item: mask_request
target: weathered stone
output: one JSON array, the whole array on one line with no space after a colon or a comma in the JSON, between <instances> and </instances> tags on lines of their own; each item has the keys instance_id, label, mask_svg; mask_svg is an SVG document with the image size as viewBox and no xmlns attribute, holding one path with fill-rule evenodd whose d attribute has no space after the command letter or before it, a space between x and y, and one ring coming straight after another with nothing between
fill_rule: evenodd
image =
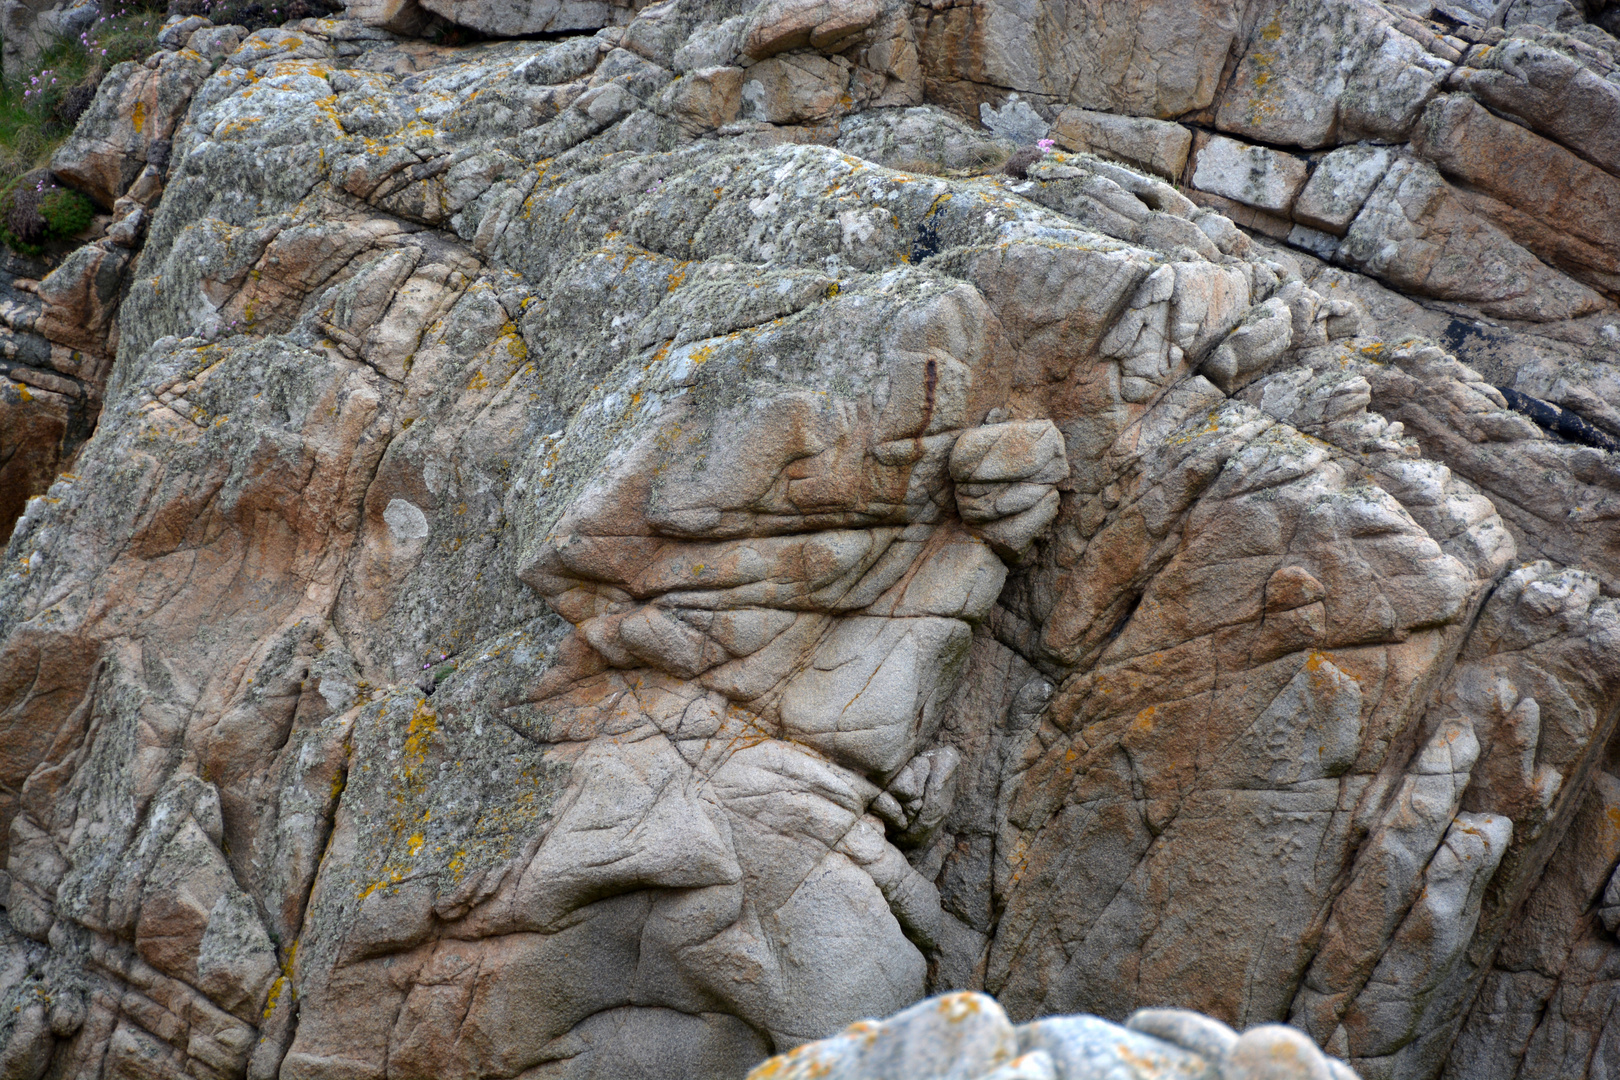
<instances>
[{"instance_id":1,"label":"weathered stone","mask_svg":"<svg viewBox=\"0 0 1620 1080\"><path fill-rule=\"evenodd\" d=\"M1060 113L1051 125L1051 134L1059 144L1072 151L1087 151L1120 160L1172 179L1180 177L1191 151L1192 133L1178 124L1076 108L1067 108Z\"/></svg>"},{"instance_id":2,"label":"weathered stone","mask_svg":"<svg viewBox=\"0 0 1620 1080\"><path fill-rule=\"evenodd\" d=\"M1257 10L1243 55L1216 108L1216 126L1220 130L1276 144L1313 148L1362 139L1403 141L1452 66L1395 28L1396 16L1379 3L1368 0L1268 0Z\"/></svg>"},{"instance_id":3,"label":"weathered stone","mask_svg":"<svg viewBox=\"0 0 1620 1080\"><path fill-rule=\"evenodd\" d=\"M739 68L722 66L699 69L683 75L665 90L662 101L675 115L685 131L692 134L717 129L737 119L741 107L744 72Z\"/></svg>"},{"instance_id":4,"label":"weathered stone","mask_svg":"<svg viewBox=\"0 0 1620 1080\"><path fill-rule=\"evenodd\" d=\"M829 52L836 52L848 45L851 39L868 29L877 20L881 9L876 0L765 0L751 14L742 42L743 55L757 61L787 50L808 46Z\"/></svg>"},{"instance_id":5,"label":"weathered stone","mask_svg":"<svg viewBox=\"0 0 1620 1080\"><path fill-rule=\"evenodd\" d=\"M904 109L875 109L843 119L837 145L848 153L895 169L937 172L948 170L985 171L1001 165L1015 148L1011 143L993 138L977 125L971 125L951 113L930 106Z\"/></svg>"},{"instance_id":6,"label":"weathered stone","mask_svg":"<svg viewBox=\"0 0 1620 1080\"><path fill-rule=\"evenodd\" d=\"M1614 308L1593 288L1609 234L1551 203L1523 163L1474 161L1470 139L1550 163L1570 201L1603 208L1567 178L1609 175L1570 149L1433 90L1462 46L1482 65L1490 31L1383 4L703 4L453 10L553 36L462 45L403 40L351 17L256 31L194 26L180 49L108 81L101 164L116 213L107 236L0 274L6 427L59 441L11 470L29 486L0 577L1 1052L7 1067L65 1076L716 1076L763 1071L899 1076L902 1065L985 1078L1347 1076L1346 1053L1368 1077L1602 1075L1612 1031L1612 762L1620 678L1614 463L1578 430L1620 432ZM1008 177L1002 161L1050 118L1145 138L1136 164L1053 150ZM122 98L135 79L213 60L162 139L140 144ZM1235 95L1297 80L1298 115L1241 114L1215 91L1229 55ZM1612 54L1595 28L1520 32L1597 73ZM1189 129L1227 124L1240 139L1204 135L1187 193L1166 182ZM1546 428L1507 406L1523 394L1582 418ZM1311 159L1275 148L1368 139Z\"/></svg>"},{"instance_id":7,"label":"weathered stone","mask_svg":"<svg viewBox=\"0 0 1620 1080\"><path fill-rule=\"evenodd\" d=\"M817 1077L839 1080L917 1073L949 1080L968 1080L987 1075L1019 1055L1019 1037L996 1001L981 994L959 993L925 1001L880 1022L859 1022L837 1037L800 1047L787 1056L766 1062L748 1074L752 1080L794 1080Z\"/></svg>"},{"instance_id":8,"label":"weathered stone","mask_svg":"<svg viewBox=\"0 0 1620 1080\"><path fill-rule=\"evenodd\" d=\"M1242 323L1216 349L1200 368L1201 374L1230 394L1262 372L1292 345L1293 319L1286 304L1277 298L1272 298L1251 310Z\"/></svg>"},{"instance_id":9,"label":"weathered stone","mask_svg":"<svg viewBox=\"0 0 1620 1080\"><path fill-rule=\"evenodd\" d=\"M1354 144L1332 151L1319 162L1291 210L1295 220L1342 237L1387 170L1393 155L1387 147Z\"/></svg>"},{"instance_id":10,"label":"weathered stone","mask_svg":"<svg viewBox=\"0 0 1620 1080\"><path fill-rule=\"evenodd\" d=\"M396 33L408 35L416 33L423 29L431 17L428 11L416 0L346 0L348 13L354 18L368 25Z\"/></svg>"},{"instance_id":11,"label":"weathered stone","mask_svg":"<svg viewBox=\"0 0 1620 1080\"><path fill-rule=\"evenodd\" d=\"M1178 116L1211 105L1227 57L1240 31L1242 5L1228 0L1200 0L1192 5L1161 0L1136 0L1124 5L1068 0L1027 9L1011 4L917 6L918 50L935 99L973 113L981 102L1001 103L1008 91L1096 110L1163 118Z\"/></svg>"},{"instance_id":12,"label":"weathered stone","mask_svg":"<svg viewBox=\"0 0 1620 1080\"><path fill-rule=\"evenodd\" d=\"M195 53L159 53L157 65L149 67L129 61L115 67L99 85L96 96L72 134L52 158L51 170L63 181L83 191L103 207L111 207L146 166L150 151L171 138L195 91L209 74L209 64Z\"/></svg>"},{"instance_id":13,"label":"weathered stone","mask_svg":"<svg viewBox=\"0 0 1620 1080\"><path fill-rule=\"evenodd\" d=\"M1295 225L1288 218L1255 208L1225 197L1189 188L1189 198L1199 205L1207 208L1252 233L1278 240L1286 239Z\"/></svg>"},{"instance_id":14,"label":"weathered stone","mask_svg":"<svg viewBox=\"0 0 1620 1080\"><path fill-rule=\"evenodd\" d=\"M419 0L423 8L450 21L488 34L505 36L570 31L595 30L621 20L615 18L631 5L625 0L524 0L520 3L489 3L483 0ZM367 9L375 17L390 17L389 5ZM409 19L408 5L393 9L392 16Z\"/></svg>"},{"instance_id":15,"label":"weathered stone","mask_svg":"<svg viewBox=\"0 0 1620 1080\"><path fill-rule=\"evenodd\" d=\"M1309 170L1304 162L1290 155L1261 146L1255 146L1218 136L1201 139L1193 159L1191 178L1192 185L1200 190L1223 196L1265 211L1286 214L1306 181Z\"/></svg>"},{"instance_id":16,"label":"weathered stone","mask_svg":"<svg viewBox=\"0 0 1620 1080\"><path fill-rule=\"evenodd\" d=\"M68 347L94 354L111 355L116 351L108 341L130 258L126 244L120 246L114 238L103 242L88 244L76 250L55 270L39 283L38 294L44 305L37 326L40 332Z\"/></svg>"},{"instance_id":17,"label":"weathered stone","mask_svg":"<svg viewBox=\"0 0 1620 1080\"><path fill-rule=\"evenodd\" d=\"M1511 114L1607 171L1620 176L1620 88L1564 53L1532 41L1512 37L1484 54L1483 68L1461 67L1451 77L1447 85L1462 89L1494 109ZM1534 185L1526 193L1538 190Z\"/></svg>"},{"instance_id":18,"label":"weathered stone","mask_svg":"<svg viewBox=\"0 0 1620 1080\"><path fill-rule=\"evenodd\" d=\"M1229 1051L1224 1064L1223 1075L1253 1080L1333 1080L1328 1063L1316 1046L1298 1030L1280 1025L1262 1025L1251 1029L1236 1040Z\"/></svg>"},{"instance_id":19,"label":"weathered stone","mask_svg":"<svg viewBox=\"0 0 1620 1080\"><path fill-rule=\"evenodd\" d=\"M1342 1063L1325 1058L1301 1032L1279 1025L1261 1025L1241 1036L1208 1017L1168 1009L1139 1014L1124 1028L1092 1016L1057 1016L1013 1027L995 1001L983 995L958 993L931 999L880 1022L861 1021L836 1037L802 1046L755 1068L747 1080L793 1080L818 1076L833 1080L872 1080L897 1076L938 1077L950 1080L1212 1080L1335 1080L1350 1075ZM1206 1050L1200 1054L1178 1040L1189 1036ZM1134 1024L1141 1017L1147 1028Z\"/></svg>"},{"instance_id":20,"label":"weathered stone","mask_svg":"<svg viewBox=\"0 0 1620 1080\"><path fill-rule=\"evenodd\" d=\"M1017 146L1030 147L1046 136L1050 125L1030 104L1014 93L998 108L986 103L980 103L978 114L983 126L998 138L1007 140Z\"/></svg>"},{"instance_id":21,"label":"weathered stone","mask_svg":"<svg viewBox=\"0 0 1620 1080\"><path fill-rule=\"evenodd\" d=\"M1175 1009L1145 1009L1134 1012L1125 1022L1125 1026L1189 1050L1210 1061L1219 1063L1226 1061L1238 1039L1238 1033L1219 1021L1192 1011Z\"/></svg>"},{"instance_id":22,"label":"weathered stone","mask_svg":"<svg viewBox=\"0 0 1620 1080\"><path fill-rule=\"evenodd\" d=\"M1595 283L1612 295L1620 291L1620 178L1590 164L1560 146L1496 116L1466 97L1447 94L1430 105L1414 135L1414 146L1448 175L1509 205L1511 215L1498 223L1515 239L1548 262ZM1526 227L1517 220L1527 216L1543 228ZM1574 238L1581 246L1557 242L1564 237Z\"/></svg>"},{"instance_id":23,"label":"weathered stone","mask_svg":"<svg viewBox=\"0 0 1620 1080\"><path fill-rule=\"evenodd\" d=\"M1423 295L1475 303L1486 313L1539 321L1565 319L1602 308L1601 296L1547 266L1489 222L1472 211L1430 165L1410 158L1395 159L1354 220L1337 257L1397 287Z\"/></svg>"},{"instance_id":24,"label":"weathered stone","mask_svg":"<svg viewBox=\"0 0 1620 1080\"><path fill-rule=\"evenodd\" d=\"M841 57L828 59L815 54L798 53L757 63L740 74L741 113L744 118L775 124L786 124L828 119L840 111L848 99L850 67Z\"/></svg>"}]
</instances>

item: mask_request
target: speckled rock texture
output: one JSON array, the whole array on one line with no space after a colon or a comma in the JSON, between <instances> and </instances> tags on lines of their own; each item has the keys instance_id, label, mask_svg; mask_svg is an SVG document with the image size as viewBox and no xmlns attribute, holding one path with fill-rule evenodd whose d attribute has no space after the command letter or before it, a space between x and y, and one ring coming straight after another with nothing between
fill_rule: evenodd
<instances>
[{"instance_id":1,"label":"speckled rock texture","mask_svg":"<svg viewBox=\"0 0 1620 1080\"><path fill-rule=\"evenodd\" d=\"M1140 1009L1119 1025L1086 1015L1049 1017L1015 1026L993 998L970 992L957 992L925 1000L882 1022L860 1021L833 1038L803 1045L765 1062L748 1074L748 1080L881 1080L895 1076L982 1080L1183 1080L1354 1080L1355 1075L1342 1061L1326 1056L1296 1028L1277 1024L1260 1024L1241 1035L1222 1022L1192 1011L1170 1008Z\"/></svg>"},{"instance_id":2,"label":"speckled rock texture","mask_svg":"<svg viewBox=\"0 0 1620 1080\"><path fill-rule=\"evenodd\" d=\"M1620 516L1619 237L1620 53L1606 6L1329 0L532 3L357 3L346 17L254 31L177 20L156 57L114 69L52 168L108 210L81 246L0 273L0 509L18 513L0 572L0 1078L390 1080L795 1076L1464 1080L1613 1077L1620 1063Z\"/></svg>"}]
</instances>

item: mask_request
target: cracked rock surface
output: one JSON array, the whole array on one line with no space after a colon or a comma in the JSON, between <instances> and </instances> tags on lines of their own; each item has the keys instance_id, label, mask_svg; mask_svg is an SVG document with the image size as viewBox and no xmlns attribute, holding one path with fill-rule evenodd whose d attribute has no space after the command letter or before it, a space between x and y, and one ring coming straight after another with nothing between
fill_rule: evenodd
<instances>
[{"instance_id":1,"label":"cracked rock surface","mask_svg":"<svg viewBox=\"0 0 1620 1080\"><path fill-rule=\"evenodd\" d=\"M1072 3L726 0L370 3L259 32L176 19L154 59L115 67L52 168L111 212L79 248L0 267L0 508L16 515L0 579L0 1077L345 1080L762 1077L1608 1078L1620 1065L1620 470L1607 447L1620 435L1620 49L1606 5L1233 0ZM450 22L482 39L444 45Z\"/></svg>"}]
</instances>

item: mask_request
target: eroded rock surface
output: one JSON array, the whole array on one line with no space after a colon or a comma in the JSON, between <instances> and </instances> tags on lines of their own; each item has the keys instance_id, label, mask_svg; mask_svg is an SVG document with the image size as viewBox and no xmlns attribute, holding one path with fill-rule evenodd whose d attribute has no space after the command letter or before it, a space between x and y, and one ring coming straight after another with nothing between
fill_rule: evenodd
<instances>
[{"instance_id":1,"label":"eroded rock surface","mask_svg":"<svg viewBox=\"0 0 1620 1080\"><path fill-rule=\"evenodd\" d=\"M1014 1026L994 999L979 994L959 992L924 1001L882 1022L860 1021L833 1038L803 1045L750 1071L748 1080L877 1080L890 1076L948 1077L963 1080L1093 1080L1124 1076L1155 1080L1184 1077L1243 1080L1347 1080L1355 1076L1343 1062L1326 1056L1297 1030L1280 1024L1260 1024L1241 1035L1221 1022L1188 1010L1166 1008L1138 1010L1120 1026L1088 1015L1050 1017Z\"/></svg>"},{"instance_id":2,"label":"eroded rock surface","mask_svg":"<svg viewBox=\"0 0 1620 1080\"><path fill-rule=\"evenodd\" d=\"M1608 91L1620 54L1596 10L1537 16L1357 0L1021 5L1017 3L373 4L256 33L177 21L156 59L115 69L53 167L112 211L103 233L7 293L8 421L80 434L0 477L23 494L0 583L0 814L4 819L4 1076L309 1078L730 1076L866 1018L967 1009L993 1026L978 1076L1067 1076L1112 1046L1121 1076L1321 1076L1608 1076L1620 1043L1615 727L1620 711L1619 473L1607 451L1513 407L1534 399L1620 436ZM836 1064L897 1019L761 1068ZM404 37L437 18L493 36L463 47ZM1581 98L1584 121L1544 108L1547 95ZM945 1045L906 1034L902 1057Z\"/></svg>"}]
</instances>

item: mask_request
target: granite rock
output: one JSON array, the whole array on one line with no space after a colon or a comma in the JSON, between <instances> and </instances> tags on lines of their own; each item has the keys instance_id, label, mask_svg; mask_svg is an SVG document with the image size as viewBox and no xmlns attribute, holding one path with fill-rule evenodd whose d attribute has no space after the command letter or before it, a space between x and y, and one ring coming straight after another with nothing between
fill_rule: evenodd
<instances>
[{"instance_id":1,"label":"granite rock","mask_svg":"<svg viewBox=\"0 0 1620 1080\"><path fill-rule=\"evenodd\" d=\"M482 35L467 45L402 36L444 25L397 6L254 31L174 22L154 59L116 67L52 167L114 213L80 239L0 269L1 438L39 444L0 463L14 525L0 575L0 1068L15 1076L331 1078L829 1075L1247 1078L1607 1076L1616 1046L1616 730L1620 685L1615 468L1607 452L1509 406L1533 398L1620 437L1606 86L1620 59L1598 12L1547 8L1549 23L1370 0L1077 3L428 3L423 9ZM1588 102L1587 120L1549 117L1538 93Z\"/></svg>"}]
</instances>

